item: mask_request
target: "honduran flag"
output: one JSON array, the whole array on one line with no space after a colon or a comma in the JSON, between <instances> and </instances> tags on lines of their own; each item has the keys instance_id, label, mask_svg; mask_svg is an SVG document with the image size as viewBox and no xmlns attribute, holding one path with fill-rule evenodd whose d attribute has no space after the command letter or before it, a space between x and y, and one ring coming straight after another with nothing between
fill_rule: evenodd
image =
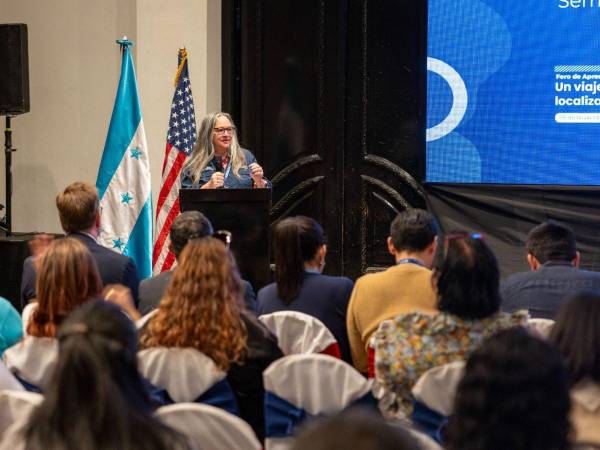
<instances>
[{"instance_id":1,"label":"honduran flag","mask_svg":"<svg viewBox=\"0 0 600 450\"><path fill-rule=\"evenodd\" d=\"M140 278L151 277L152 222L151 182L147 143L144 130L133 62L130 51L131 42L125 37L117 42L121 46L122 62L120 79L114 107L97 178L96 185L99 192L101 213L99 243L118 252L131 257L135 262Z\"/></svg>"}]
</instances>

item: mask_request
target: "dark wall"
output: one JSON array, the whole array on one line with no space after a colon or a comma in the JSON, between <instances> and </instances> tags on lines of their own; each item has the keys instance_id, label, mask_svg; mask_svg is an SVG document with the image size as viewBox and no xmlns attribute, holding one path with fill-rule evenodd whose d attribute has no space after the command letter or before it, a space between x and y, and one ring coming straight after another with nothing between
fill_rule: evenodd
<instances>
[{"instance_id":1,"label":"dark wall","mask_svg":"<svg viewBox=\"0 0 600 450\"><path fill-rule=\"evenodd\" d=\"M396 213L410 206L424 206L424 199L419 185L424 173L426 3L404 0L223 0L223 109L232 112L240 130L242 144L254 152L273 182L272 224L289 215L306 214L322 222L328 237L327 272L355 277L366 271L389 265L392 261L384 246L389 224Z\"/></svg>"}]
</instances>

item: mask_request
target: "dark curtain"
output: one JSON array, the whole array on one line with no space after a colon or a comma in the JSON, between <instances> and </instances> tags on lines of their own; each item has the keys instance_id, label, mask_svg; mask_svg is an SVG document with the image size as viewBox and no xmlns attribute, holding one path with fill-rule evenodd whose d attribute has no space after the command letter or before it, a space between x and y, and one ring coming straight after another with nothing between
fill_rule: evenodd
<instances>
[{"instance_id":1,"label":"dark curtain","mask_svg":"<svg viewBox=\"0 0 600 450\"><path fill-rule=\"evenodd\" d=\"M519 271L528 270L524 246L528 231L541 222L552 219L571 227L576 234L578 248L582 255L581 268L600 271L600 187L587 187L524 185L440 184L425 184L429 207L439 220L442 230L446 232L460 229L483 232L486 240L496 253L503 277Z\"/></svg>"}]
</instances>

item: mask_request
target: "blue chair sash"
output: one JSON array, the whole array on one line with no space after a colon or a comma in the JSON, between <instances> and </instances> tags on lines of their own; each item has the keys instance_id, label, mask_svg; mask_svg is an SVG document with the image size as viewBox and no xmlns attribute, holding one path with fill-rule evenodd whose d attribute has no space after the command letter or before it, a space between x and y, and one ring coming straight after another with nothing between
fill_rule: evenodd
<instances>
[{"instance_id":1,"label":"blue chair sash","mask_svg":"<svg viewBox=\"0 0 600 450\"><path fill-rule=\"evenodd\" d=\"M206 404L220 408L235 415L239 416L240 414L235 395L228 380L225 378L218 382L195 400L195 402Z\"/></svg>"},{"instance_id":2,"label":"blue chair sash","mask_svg":"<svg viewBox=\"0 0 600 450\"><path fill-rule=\"evenodd\" d=\"M413 403L413 407L412 420L415 425L431 438L437 442L443 445L443 431L448 422L448 418L445 416L430 408L423 403L415 400Z\"/></svg>"},{"instance_id":3,"label":"blue chair sash","mask_svg":"<svg viewBox=\"0 0 600 450\"><path fill-rule=\"evenodd\" d=\"M25 390L31 392L43 394L43 393L40 387L29 382L18 375L17 374L13 374L17 380L21 383Z\"/></svg>"},{"instance_id":4,"label":"blue chair sash","mask_svg":"<svg viewBox=\"0 0 600 450\"><path fill-rule=\"evenodd\" d=\"M227 379L226 378L216 383L210 388L193 401L196 403L201 403L220 408L239 417L239 410L234 393ZM154 403L158 406L170 405L175 403L166 389L157 387L148 381L144 379L150 396Z\"/></svg>"},{"instance_id":5,"label":"blue chair sash","mask_svg":"<svg viewBox=\"0 0 600 450\"><path fill-rule=\"evenodd\" d=\"M270 438L287 437L293 434L297 426L307 420L320 417L320 415L310 415L304 410L295 406L286 400L270 392L266 392L265 397L265 437ZM377 406L377 402L370 391L366 395L356 400L347 406L343 411L356 407L364 407L378 412Z\"/></svg>"}]
</instances>

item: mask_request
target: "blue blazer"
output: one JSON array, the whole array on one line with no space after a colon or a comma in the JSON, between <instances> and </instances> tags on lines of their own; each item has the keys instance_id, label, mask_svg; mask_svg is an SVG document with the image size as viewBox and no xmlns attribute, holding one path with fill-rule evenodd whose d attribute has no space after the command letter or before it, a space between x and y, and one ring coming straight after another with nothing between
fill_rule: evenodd
<instances>
[{"instance_id":1,"label":"blue blazer","mask_svg":"<svg viewBox=\"0 0 600 450\"><path fill-rule=\"evenodd\" d=\"M257 162L255 156L249 151L245 149L241 149L244 155L247 164L241 168L239 172L239 178L234 175L233 170L227 171L224 181L224 188L244 189L245 188L253 188L253 181L250 175L249 165ZM214 157L204 169L201 174L200 180L197 184L193 184L193 174L187 169L183 169L181 177L181 188L199 188L208 182L213 174L216 170L216 160ZM266 188L271 188L271 183L267 180Z\"/></svg>"},{"instance_id":2,"label":"blue blazer","mask_svg":"<svg viewBox=\"0 0 600 450\"><path fill-rule=\"evenodd\" d=\"M118 253L99 244L91 237L82 233L75 232L67 235L67 237L74 238L86 245L97 264L100 277L104 285L117 283L122 284L129 288L136 305L138 304L138 293L139 277L135 264L131 258ZM32 257L28 257L24 262L21 290L21 303L23 308L31 299L36 297L36 274L33 262Z\"/></svg>"},{"instance_id":3,"label":"blue blazer","mask_svg":"<svg viewBox=\"0 0 600 450\"><path fill-rule=\"evenodd\" d=\"M343 360L352 364L351 356L346 326L346 313L348 304L353 287L353 282L345 277L329 276L305 271L303 282L297 297L291 301L289 305L285 304L278 296L276 283L272 283L259 290L257 299L259 315L287 310L296 311L308 314L322 321L332 333L338 342Z\"/></svg>"},{"instance_id":4,"label":"blue blazer","mask_svg":"<svg viewBox=\"0 0 600 450\"><path fill-rule=\"evenodd\" d=\"M160 302L175 271L171 270L159 274L141 281L139 285L138 295L139 297L139 305L138 309L140 314L144 315L159 307ZM253 286L246 280L242 279L241 282L244 293L244 299L246 308L254 315L256 315L256 296Z\"/></svg>"}]
</instances>

